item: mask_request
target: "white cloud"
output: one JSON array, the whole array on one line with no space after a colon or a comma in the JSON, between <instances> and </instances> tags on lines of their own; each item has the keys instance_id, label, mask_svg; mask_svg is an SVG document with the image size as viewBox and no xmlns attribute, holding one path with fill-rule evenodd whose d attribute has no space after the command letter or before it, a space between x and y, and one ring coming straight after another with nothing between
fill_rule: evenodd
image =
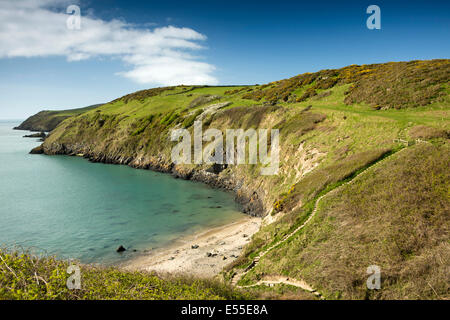
<instances>
[{"instance_id":1,"label":"white cloud","mask_svg":"<svg viewBox=\"0 0 450 320\"><path fill-rule=\"evenodd\" d=\"M65 56L68 61L76 61L105 56L118 57L131 69L118 74L142 84L166 85L187 84L218 84L217 79L213 76L214 66L200 60L190 53L202 49L200 42L206 40L206 36L192 29L170 26L150 29L144 28L119 20L105 21L90 15L84 16L82 11L81 30L69 30L66 23L69 16L65 12L68 5L77 1L70 0L0 0L0 58Z\"/></svg>"}]
</instances>

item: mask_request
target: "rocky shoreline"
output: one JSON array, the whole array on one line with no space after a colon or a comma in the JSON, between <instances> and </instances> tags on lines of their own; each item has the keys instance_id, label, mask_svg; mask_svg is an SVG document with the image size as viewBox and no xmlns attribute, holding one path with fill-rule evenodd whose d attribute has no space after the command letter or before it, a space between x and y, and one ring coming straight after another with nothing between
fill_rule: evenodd
<instances>
[{"instance_id":1,"label":"rocky shoreline","mask_svg":"<svg viewBox=\"0 0 450 320\"><path fill-rule=\"evenodd\" d=\"M214 165L207 169L188 168L176 165L161 155L154 157L148 157L142 158L134 156L127 156L119 154L112 155L101 153L93 153L89 151L89 147L82 144L78 144L69 146L62 144L52 143L50 146L43 144L31 150L31 154L63 155L74 156L80 156L92 162L110 164L126 165L138 169L143 169L170 174L174 177L197 182L201 182L211 187L232 192L235 196L235 200L243 213L247 214L253 217L263 217L267 211L263 201L263 196L255 190L251 190L245 187L240 179L233 176L222 176L219 174L225 167L218 168Z\"/></svg>"}]
</instances>

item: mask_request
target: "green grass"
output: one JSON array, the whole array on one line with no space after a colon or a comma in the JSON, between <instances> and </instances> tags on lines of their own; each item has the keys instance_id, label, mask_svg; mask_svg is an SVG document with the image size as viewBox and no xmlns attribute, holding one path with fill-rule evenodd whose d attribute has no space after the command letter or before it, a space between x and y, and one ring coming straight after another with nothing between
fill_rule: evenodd
<instances>
[{"instance_id":1,"label":"green grass","mask_svg":"<svg viewBox=\"0 0 450 320\"><path fill-rule=\"evenodd\" d=\"M392 150L374 150L352 156L336 164L313 171L290 188L289 192L283 195L274 205L273 214L283 211L288 213L275 223L261 228L261 230L253 236L252 243L246 247L244 254L239 259L235 261L233 266L248 266L252 259L260 253L279 242L298 227L304 223L311 214L318 199L332 190L351 180L363 171L395 152Z\"/></svg>"},{"instance_id":2,"label":"green grass","mask_svg":"<svg viewBox=\"0 0 450 320\"><path fill-rule=\"evenodd\" d=\"M434 101L441 101L442 97L446 95L445 90L450 74L450 61L446 59L440 60L416 61L365 65L353 65L333 70L323 70L313 73L307 73L290 78L274 82L269 85L260 86L242 97L258 101L268 101L272 103L283 102L300 102L316 96L322 90L326 90L344 84L351 84L345 94L345 104L366 103L377 109L400 109L427 105Z\"/></svg>"},{"instance_id":3,"label":"green grass","mask_svg":"<svg viewBox=\"0 0 450 320\"><path fill-rule=\"evenodd\" d=\"M251 297L215 280L203 280L186 277L172 277L162 278L150 273L124 271L116 268L96 267L85 265L80 265L81 283L81 290L69 290L66 284L70 274L67 273L67 268L71 263L50 257L38 257L28 253L11 252L4 250L0 250L0 299L39 300L97 300L124 299L155 300L188 299L241 299Z\"/></svg>"},{"instance_id":4,"label":"green grass","mask_svg":"<svg viewBox=\"0 0 450 320\"><path fill-rule=\"evenodd\" d=\"M238 96L230 95L225 96L224 93L228 90L237 88L235 87L203 87L199 88L196 88L184 94L182 89L179 94L172 94L176 91L164 91L158 95L146 98L142 100L131 100L126 103L122 100L116 100L99 108L102 114L112 115L116 114L127 115L133 118L137 118L151 114L166 113L175 110L182 110L187 108L192 101L201 96L208 94L221 96L222 97L213 103L229 101L236 105L251 105L255 103L242 98Z\"/></svg>"},{"instance_id":5,"label":"green grass","mask_svg":"<svg viewBox=\"0 0 450 320\"><path fill-rule=\"evenodd\" d=\"M447 169L450 153L449 144L441 140L433 144L419 144L414 146L389 160L368 175L327 198L320 204L318 213L308 225L288 242L279 246L262 259L258 265L245 279L246 284L257 281L261 275L280 274L305 280L316 287L328 298L361 299L448 299L448 285L445 274L446 266L450 260L447 234L448 230L448 211L450 207L448 188L449 174ZM379 265L382 270L382 291L369 291L365 286L366 275L364 270L371 264Z\"/></svg>"}]
</instances>

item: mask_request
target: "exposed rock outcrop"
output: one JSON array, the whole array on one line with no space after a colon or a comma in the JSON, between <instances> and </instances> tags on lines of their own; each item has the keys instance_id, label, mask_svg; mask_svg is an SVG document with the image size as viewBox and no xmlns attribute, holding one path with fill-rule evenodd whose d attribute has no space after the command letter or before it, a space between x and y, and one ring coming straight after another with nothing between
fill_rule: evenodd
<instances>
[{"instance_id":1,"label":"exposed rock outcrop","mask_svg":"<svg viewBox=\"0 0 450 320\"><path fill-rule=\"evenodd\" d=\"M128 165L134 168L141 169L147 169L159 172L172 174L176 178L201 182L206 184L214 188L230 191L235 194L235 200L238 204L243 212L252 216L263 216L267 210L262 200L265 197L257 191L252 190L248 187L243 186L242 180L231 175L221 174L225 166L218 167L214 170L199 168L189 168L173 164L170 160L161 155L156 157L142 158L135 156L125 156L119 153L115 154L93 153L88 145L81 143L70 145L56 143L48 144L44 144L34 149L34 153L44 153L50 155L69 155L74 156L81 154L91 162L97 162L109 164L117 164Z\"/></svg>"}]
</instances>

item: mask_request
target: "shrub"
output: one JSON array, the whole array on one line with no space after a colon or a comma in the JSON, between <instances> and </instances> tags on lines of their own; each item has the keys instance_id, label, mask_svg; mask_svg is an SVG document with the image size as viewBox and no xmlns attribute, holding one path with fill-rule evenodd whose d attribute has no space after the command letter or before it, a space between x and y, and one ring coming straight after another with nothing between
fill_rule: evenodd
<instances>
[{"instance_id":1,"label":"shrub","mask_svg":"<svg viewBox=\"0 0 450 320\"><path fill-rule=\"evenodd\" d=\"M138 129L132 133L132 136L136 136L142 133L146 128L147 127L142 127Z\"/></svg>"},{"instance_id":2,"label":"shrub","mask_svg":"<svg viewBox=\"0 0 450 320\"><path fill-rule=\"evenodd\" d=\"M177 87L162 87L143 90L132 93L119 98L112 101L111 103L113 103L119 101L123 101L124 103L128 103L129 101L136 100L142 101L149 97L152 97L160 94L165 91L169 90L173 90Z\"/></svg>"},{"instance_id":3,"label":"shrub","mask_svg":"<svg viewBox=\"0 0 450 320\"><path fill-rule=\"evenodd\" d=\"M0 299L43 300L48 300L121 299L153 300L158 299L242 299L246 296L226 285L214 280L202 280L191 277L181 277L169 276L163 279L152 273L124 271L113 267L97 267L77 264L81 270L81 290L71 290L67 288L66 283L70 275L66 272L70 262L59 260L53 257L38 257L29 253L11 252L0 249Z\"/></svg>"},{"instance_id":4,"label":"shrub","mask_svg":"<svg viewBox=\"0 0 450 320\"><path fill-rule=\"evenodd\" d=\"M450 60L446 59L436 60L404 62L364 65L353 65L334 70L324 70L314 73L306 73L287 79L260 86L251 92L245 93L242 97L246 99L251 99L257 101L264 99L270 103L276 103L282 101L286 102L296 89L307 88L305 92L297 101L302 102L316 95L316 89L329 89L335 86L352 83L346 94L345 102L349 104L366 102L378 109L415 107L426 105L445 96L444 88L450 77Z\"/></svg>"},{"instance_id":5,"label":"shrub","mask_svg":"<svg viewBox=\"0 0 450 320\"><path fill-rule=\"evenodd\" d=\"M297 99L297 102L301 102L307 100L307 99L312 97L316 95L318 95L313 87L310 88L309 87L301 97Z\"/></svg>"}]
</instances>

